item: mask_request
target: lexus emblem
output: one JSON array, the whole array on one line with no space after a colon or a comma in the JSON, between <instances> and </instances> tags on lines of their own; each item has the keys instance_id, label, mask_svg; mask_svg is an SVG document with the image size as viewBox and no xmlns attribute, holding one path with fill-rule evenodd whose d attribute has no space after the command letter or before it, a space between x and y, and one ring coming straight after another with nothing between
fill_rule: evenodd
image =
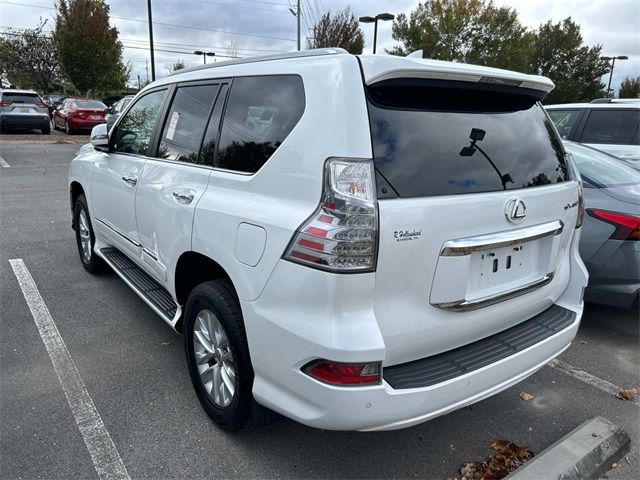
<instances>
[{"instance_id":1,"label":"lexus emblem","mask_svg":"<svg viewBox=\"0 0 640 480\"><path fill-rule=\"evenodd\" d=\"M526 216L526 205L522 200L518 199L510 199L507 203L505 207L505 216L508 222L514 224L518 224L522 222Z\"/></svg>"}]
</instances>

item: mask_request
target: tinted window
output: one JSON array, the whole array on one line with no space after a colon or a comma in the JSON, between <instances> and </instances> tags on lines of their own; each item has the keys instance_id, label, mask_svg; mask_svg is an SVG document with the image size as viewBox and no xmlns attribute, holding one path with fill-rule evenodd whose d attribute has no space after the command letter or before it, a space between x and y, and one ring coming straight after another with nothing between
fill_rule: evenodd
<instances>
[{"instance_id":1,"label":"tinted window","mask_svg":"<svg viewBox=\"0 0 640 480\"><path fill-rule=\"evenodd\" d=\"M565 148L572 154L583 180L598 188L602 188L632 184L640 184L640 172L627 165L622 161L608 154L583 146L571 144L566 144Z\"/></svg>"},{"instance_id":2,"label":"tinted window","mask_svg":"<svg viewBox=\"0 0 640 480\"><path fill-rule=\"evenodd\" d=\"M516 95L463 89L432 87L391 87L370 90L370 116L375 166L400 196L409 197L460 194L517 189L561 182L568 180L565 158L561 142L541 106L534 99Z\"/></svg>"},{"instance_id":3,"label":"tinted window","mask_svg":"<svg viewBox=\"0 0 640 480\"><path fill-rule=\"evenodd\" d=\"M288 135L300 119L304 110L305 101L302 80L297 76L265 76L236 78L233 83L225 112L216 164L220 168L244 172L254 173L267 161Z\"/></svg>"},{"instance_id":4,"label":"tinted window","mask_svg":"<svg viewBox=\"0 0 640 480\"><path fill-rule=\"evenodd\" d=\"M27 103L32 104L41 103L41 100L38 94L5 92L3 95L3 100L8 101L14 103Z\"/></svg>"},{"instance_id":5,"label":"tinted window","mask_svg":"<svg viewBox=\"0 0 640 480\"><path fill-rule=\"evenodd\" d=\"M220 121L228 87L227 85L223 85L220 90L216 104L215 104L203 142L201 150L199 163L210 165L213 165L213 161L219 132Z\"/></svg>"},{"instance_id":6,"label":"tinted window","mask_svg":"<svg viewBox=\"0 0 640 480\"><path fill-rule=\"evenodd\" d=\"M104 109L108 108L101 102L93 100L77 100L74 102L77 108L83 108L100 109Z\"/></svg>"},{"instance_id":7,"label":"tinted window","mask_svg":"<svg viewBox=\"0 0 640 480\"><path fill-rule=\"evenodd\" d=\"M562 138L568 138L575 124L579 118L581 111L579 110L548 110L547 112L559 133Z\"/></svg>"},{"instance_id":8,"label":"tinted window","mask_svg":"<svg viewBox=\"0 0 640 480\"><path fill-rule=\"evenodd\" d=\"M589 116L580 141L583 143L608 144L616 144L627 145L631 144L637 129L640 118L640 110L611 110L593 109Z\"/></svg>"},{"instance_id":9,"label":"tinted window","mask_svg":"<svg viewBox=\"0 0 640 480\"><path fill-rule=\"evenodd\" d=\"M198 163L199 151L212 106L219 88L218 84L208 85L188 86L178 88L175 95L166 119L157 156L161 158L192 163Z\"/></svg>"},{"instance_id":10,"label":"tinted window","mask_svg":"<svg viewBox=\"0 0 640 480\"><path fill-rule=\"evenodd\" d=\"M146 155L151 138L152 133L159 115L161 106L167 90L162 90L150 93L140 98L125 115L117 126L114 136L113 151L125 153Z\"/></svg>"}]
</instances>

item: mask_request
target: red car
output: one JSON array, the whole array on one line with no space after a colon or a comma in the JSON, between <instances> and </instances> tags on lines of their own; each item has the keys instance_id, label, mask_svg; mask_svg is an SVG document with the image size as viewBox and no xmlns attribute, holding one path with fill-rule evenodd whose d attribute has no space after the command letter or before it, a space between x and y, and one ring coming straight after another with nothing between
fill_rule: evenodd
<instances>
[{"instance_id":1,"label":"red car","mask_svg":"<svg viewBox=\"0 0 640 480\"><path fill-rule=\"evenodd\" d=\"M64 129L68 135L82 130L89 131L95 126L105 122L106 105L97 100L78 98L66 98L60 106L53 111L53 125L55 129Z\"/></svg>"}]
</instances>

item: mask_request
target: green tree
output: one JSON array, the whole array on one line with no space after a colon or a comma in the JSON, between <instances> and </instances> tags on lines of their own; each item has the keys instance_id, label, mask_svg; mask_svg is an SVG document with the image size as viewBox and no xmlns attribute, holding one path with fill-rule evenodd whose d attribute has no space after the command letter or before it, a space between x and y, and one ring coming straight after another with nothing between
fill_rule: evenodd
<instances>
[{"instance_id":1,"label":"green tree","mask_svg":"<svg viewBox=\"0 0 640 480\"><path fill-rule=\"evenodd\" d=\"M57 13L54 37L64 72L77 89L84 94L88 94L89 90L117 90L125 86L131 66L123 64L122 57L123 45L118 39L118 32L116 28L109 25L109 6L102 0L56 0Z\"/></svg>"},{"instance_id":2,"label":"green tree","mask_svg":"<svg viewBox=\"0 0 640 480\"><path fill-rule=\"evenodd\" d=\"M52 83L59 82L63 80L57 51L52 37L43 33L46 20L39 24L36 28L17 31L10 30L0 37L0 62L7 71L7 73L14 81L18 82L23 86L35 87L47 94Z\"/></svg>"},{"instance_id":3,"label":"green tree","mask_svg":"<svg viewBox=\"0 0 640 480\"><path fill-rule=\"evenodd\" d=\"M598 45L590 47L584 45L579 25L572 21L570 17L555 24L550 21L541 25L536 33L535 46L533 53L531 67L532 72L549 77L555 83L556 87L545 99L545 103L568 103L584 101L589 101L595 98L606 96L601 77L609 71L608 62L600 59L602 46Z\"/></svg>"},{"instance_id":4,"label":"green tree","mask_svg":"<svg viewBox=\"0 0 640 480\"><path fill-rule=\"evenodd\" d=\"M417 50L423 50L423 57L443 60L467 62L522 71L528 70L530 52L533 46L534 36L519 22L516 10L506 7L496 7L491 0L428 0L418 4L408 17L404 13L399 14L393 24L391 36L402 44L391 49L389 53L403 56Z\"/></svg>"},{"instance_id":5,"label":"green tree","mask_svg":"<svg viewBox=\"0 0 640 480\"><path fill-rule=\"evenodd\" d=\"M640 76L634 78L628 77L623 80L620 86L619 93L619 98L640 98Z\"/></svg>"},{"instance_id":6,"label":"green tree","mask_svg":"<svg viewBox=\"0 0 640 480\"><path fill-rule=\"evenodd\" d=\"M167 67L167 72L170 74L183 69L185 68L185 64L183 60L180 59L175 62L177 63L172 64Z\"/></svg>"},{"instance_id":7,"label":"green tree","mask_svg":"<svg viewBox=\"0 0 640 480\"><path fill-rule=\"evenodd\" d=\"M307 48L342 48L353 54L361 54L364 46L364 35L351 9L348 7L332 16L330 12L325 13L314 27L314 34L312 38L307 39Z\"/></svg>"}]
</instances>

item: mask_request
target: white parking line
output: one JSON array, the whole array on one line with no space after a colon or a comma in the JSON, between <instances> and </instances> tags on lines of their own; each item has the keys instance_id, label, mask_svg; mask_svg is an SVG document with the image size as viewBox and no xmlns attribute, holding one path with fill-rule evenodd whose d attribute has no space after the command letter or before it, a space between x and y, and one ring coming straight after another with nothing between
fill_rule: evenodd
<instances>
[{"instance_id":1,"label":"white parking line","mask_svg":"<svg viewBox=\"0 0 640 480\"><path fill-rule=\"evenodd\" d=\"M571 365L560 360L555 359L548 363L548 366L552 368L568 375L580 381L596 388L604 392L615 396L621 388L609 382ZM640 399L638 398L630 401L637 406L640 406Z\"/></svg>"},{"instance_id":2,"label":"white parking line","mask_svg":"<svg viewBox=\"0 0 640 480\"><path fill-rule=\"evenodd\" d=\"M10 165L6 162L2 156L0 156L0 165L4 168L10 168Z\"/></svg>"},{"instance_id":3,"label":"white parking line","mask_svg":"<svg viewBox=\"0 0 640 480\"><path fill-rule=\"evenodd\" d=\"M9 261L20 286L27 304L30 310L64 392L69 405L98 475L101 480L130 480L127 470L78 372L74 362L47 308L29 271L21 259L14 259Z\"/></svg>"}]
</instances>

